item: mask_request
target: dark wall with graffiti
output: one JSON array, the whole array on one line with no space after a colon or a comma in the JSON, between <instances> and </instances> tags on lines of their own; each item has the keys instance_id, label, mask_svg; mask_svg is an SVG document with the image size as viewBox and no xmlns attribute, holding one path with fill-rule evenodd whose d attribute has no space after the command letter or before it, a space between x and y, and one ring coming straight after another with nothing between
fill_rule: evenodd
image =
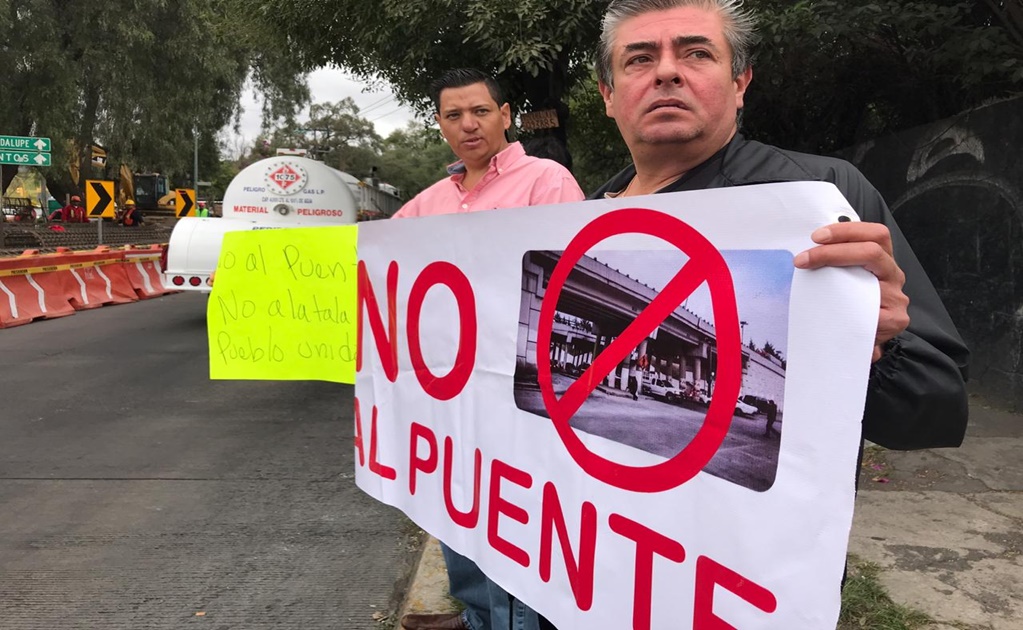
<instances>
[{"instance_id":1,"label":"dark wall with graffiti","mask_svg":"<svg viewBox=\"0 0 1023 630\"><path fill-rule=\"evenodd\" d=\"M1020 223L1023 210L1023 165L1019 150L1023 142L1023 99L1019 98L972 110L950 119L857 146L842 155L856 164L883 195L973 353L970 389L1014 409L1023 409L1023 230Z\"/></svg>"}]
</instances>

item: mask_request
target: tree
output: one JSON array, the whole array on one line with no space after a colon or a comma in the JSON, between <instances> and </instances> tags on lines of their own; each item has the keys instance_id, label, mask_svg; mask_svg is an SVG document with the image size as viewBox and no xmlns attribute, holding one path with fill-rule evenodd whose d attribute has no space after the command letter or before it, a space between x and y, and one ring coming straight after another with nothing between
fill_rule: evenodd
<instances>
[{"instance_id":1,"label":"tree","mask_svg":"<svg viewBox=\"0 0 1023 630\"><path fill-rule=\"evenodd\" d=\"M321 103L311 105L309 118L303 123L290 122L272 132L259 157L278 148L291 148L308 149L310 157L321 160L332 167L359 176L367 176L379 152L381 139L370 122L359 115L359 109L350 97L336 103Z\"/></svg>"},{"instance_id":2,"label":"tree","mask_svg":"<svg viewBox=\"0 0 1023 630\"><path fill-rule=\"evenodd\" d=\"M516 112L556 108L561 126L552 132L564 143L569 122L565 96L576 82L589 75L589 62L607 0L518 0L502 2L479 0L417 0L342 0L331 2L308 0L256 0L255 5L264 19L287 35L290 47L307 66L333 64L350 69L366 80L383 80L391 85L399 99L427 111L429 82L448 69L471 66L494 74L505 89Z\"/></svg>"},{"instance_id":3,"label":"tree","mask_svg":"<svg viewBox=\"0 0 1023 630\"><path fill-rule=\"evenodd\" d=\"M763 39L755 64L754 81L746 99L745 127L751 137L793 149L828 152L906 127L931 122L992 99L1012 95L1023 87L1023 14L1018 0L747 0L760 16ZM268 24L284 33L303 67L332 64L348 68L366 80L389 82L400 100L426 110L430 80L452 67L474 66L497 75L517 111L556 108L561 125L555 132L562 139L568 137L587 191L621 167L621 145L615 145L591 76L591 62L607 0L510 0L498 3L481 0L336 0L255 0L255 11Z\"/></svg>"},{"instance_id":4,"label":"tree","mask_svg":"<svg viewBox=\"0 0 1023 630\"><path fill-rule=\"evenodd\" d=\"M754 65L754 79L746 99L745 128L756 139L803 151L829 152L906 128L939 120L991 99L1010 95L1023 89L1023 34L1019 2L938 0L907 2L899 0L758 0L762 40Z\"/></svg>"},{"instance_id":5,"label":"tree","mask_svg":"<svg viewBox=\"0 0 1023 630\"><path fill-rule=\"evenodd\" d=\"M438 130L412 120L405 129L396 130L384 140L381 154L378 160L380 180L400 188L408 199L447 175L445 166L457 160L447 143L443 141Z\"/></svg>"},{"instance_id":6,"label":"tree","mask_svg":"<svg viewBox=\"0 0 1023 630\"><path fill-rule=\"evenodd\" d=\"M614 174L631 163L631 157L614 120L606 116L604 102L596 86L596 78L593 74L588 81L577 83L570 92L569 103L573 113L573 124L569 132L569 142L573 155L573 174L582 189L587 192L594 191Z\"/></svg>"},{"instance_id":7,"label":"tree","mask_svg":"<svg viewBox=\"0 0 1023 630\"><path fill-rule=\"evenodd\" d=\"M0 122L8 133L50 136L54 141L54 173L60 178L66 165L77 164L84 177L93 175L89 147L96 141L108 148L108 168L115 170L122 161L139 170L161 170L190 180L195 133L201 138L200 155L208 169L218 162L217 131L237 117L239 97L247 77L266 95L265 113L271 117L289 117L309 99L301 69L292 63L274 30L254 18L243 0L108 0L86 4L69 0L0 0L0 22L8 42L0 48L0 82L6 89L0 109Z\"/></svg>"}]
</instances>

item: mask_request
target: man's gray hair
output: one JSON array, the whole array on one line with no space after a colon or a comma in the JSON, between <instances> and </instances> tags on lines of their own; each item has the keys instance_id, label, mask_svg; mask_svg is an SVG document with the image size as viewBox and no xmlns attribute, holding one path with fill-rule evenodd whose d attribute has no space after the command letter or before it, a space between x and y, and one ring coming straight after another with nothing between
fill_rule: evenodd
<instances>
[{"instance_id":1,"label":"man's gray hair","mask_svg":"<svg viewBox=\"0 0 1023 630\"><path fill-rule=\"evenodd\" d=\"M737 77L752 65L752 54L751 50L757 39L755 31L756 21L752 11L743 7L743 0L612 0L602 21L602 30L597 49L596 68L598 78L605 84L613 87L613 74L612 63L614 39L618 28L623 21L649 12L668 10L681 7L694 7L717 11L724 20L724 36L732 50L732 68L733 78Z\"/></svg>"}]
</instances>

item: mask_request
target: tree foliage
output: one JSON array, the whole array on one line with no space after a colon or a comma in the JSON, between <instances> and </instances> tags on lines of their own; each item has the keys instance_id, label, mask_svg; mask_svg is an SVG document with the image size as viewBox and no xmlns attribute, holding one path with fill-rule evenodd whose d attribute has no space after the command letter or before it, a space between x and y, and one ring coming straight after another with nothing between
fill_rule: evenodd
<instances>
[{"instance_id":1,"label":"tree foliage","mask_svg":"<svg viewBox=\"0 0 1023 630\"><path fill-rule=\"evenodd\" d=\"M755 58L754 80L747 97L743 124L749 136L785 147L817 152L828 152L907 127L931 122L992 99L1018 94L1023 83L1023 10L1018 0L746 0L760 17L762 43ZM607 0L509 0L498 3L480 0L336 0L254 0L255 12L268 24L281 31L304 66L334 64L348 68L366 80L387 82L402 102L427 109L429 82L448 68L474 66L497 75L517 111L557 108L575 160L575 173L589 191L628 162L612 121L606 121L590 66Z\"/></svg>"},{"instance_id":2,"label":"tree foliage","mask_svg":"<svg viewBox=\"0 0 1023 630\"><path fill-rule=\"evenodd\" d=\"M754 78L746 102L745 124L749 134L761 140L800 150L827 152L899 130L942 119L991 99L1008 96L1023 89L1023 24L1018 0L931 1L905 2L898 0L758 0L762 40L754 65Z\"/></svg>"},{"instance_id":3,"label":"tree foliage","mask_svg":"<svg viewBox=\"0 0 1023 630\"><path fill-rule=\"evenodd\" d=\"M381 139L370 122L359 115L359 111L351 97L335 103L320 103L311 105L308 119L303 122L288 122L283 126L272 131L269 138L261 145L259 157L278 148L296 148L309 150L309 156L323 161L332 167L360 177L366 176L380 150Z\"/></svg>"},{"instance_id":4,"label":"tree foliage","mask_svg":"<svg viewBox=\"0 0 1023 630\"><path fill-rule=\"evenodd\" d=\"M378 160L379 172L381 179L401 189L410 198L447 175L446 166L457 159L446 142L441 137L437 129L428 127L422 123L411 121L405 129L396 130L384 140L381 154Z\"/></svg>"},{"instance_id":5,"label":"tree foliage","mask_svg":"<svg viewBox=\"0 0 1023 630\"><path fill-rule=\"evenodd\" d=\"M260 14L287 35L291 47L307 65L337 64L368 80L382 80L391 85L399 99L424 111L428 108L428 86L432 80L448 69L473 66L494 74L506 90L516 111L558 108L563 123L567 123L566 93L573 84L589 74L589 59L607 0L518 0L502 2L483 0L373 0L340 0L328 3L317 0L254 0Z\"/></svg>"},{"instance_id":6,"label":"tree foliage","mask_svg":"<svg viewBox=\"0 0 1023 630\"><path fill-rule=\"evenodd\" d=\"M126 162L136 170L158 170L191 178L194 136L202 138L200 154L207 169L219 161L216 133L237 117L239 98L247 77L266 95L265 113L272 117L288 117L309 98L303 75L289 58L274 31L252 16L244 0L107 0L87 3L70 0L0 0L0 24L7 40L0 47L0 80L6 97L0 100L0 124L4 133L47 136L54 140L54 167L48 175L61 177L67 164L78 163L87 177L92 175L87 148L95 141L108 148L109 169Z\"/></svg>"},{"instance_id":7,"label":"tree foliage","mask_svg":"<svg viewBox=\"0 0 1023 630\"><path fill-rule=\"evenodd\" d=\"M583 191L588 193L597 189L614 174L631 163L631 157L614 121L606 116L604 102L596 86L595 74L589 81L579 83L570 91L569 104L573 112L573 123L569 135L569 144L573 157L573 173Z\"/></svg>"},{"instance_id":8,"label":"tree foliage","mask_svg":"<svg viewBox=\"0 0 1023 630\"><path fill-rule=\"evenodd\" d=\"M267 135L256 140L255 144L239 162L239 168L243 168L254 161L274 155L279 148L307 150L309 157L322 160L328 165L362 179L371 176L402 190L408 199L447 175L444 167L456 159L438 131L420 122L412 121L403 129L396 130L384 140L377 134L371 122L364 118L351 98L334 103L313 104L308 119L300 122L287 123L269 131Z\"/></svg>"}]
</instances>

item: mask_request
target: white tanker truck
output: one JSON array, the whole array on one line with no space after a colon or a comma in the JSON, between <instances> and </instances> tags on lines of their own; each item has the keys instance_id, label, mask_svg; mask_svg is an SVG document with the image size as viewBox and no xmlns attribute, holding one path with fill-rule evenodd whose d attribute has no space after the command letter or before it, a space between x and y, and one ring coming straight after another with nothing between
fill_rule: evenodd
<instances>
[{"instance_id":1,"label":"white tanker truck","mask_svg":"<svg viewBox=\"0 0 1023 630\"><path fill-rule=\"evenodd\" d=\"M314 160L293 156L278 156L259 161L242 170L232 181L224 195L222 218L205 218L187 217L179 219L172 232L163 262L165 286L177 289L210 293L212 285L211 276L217 265L224 234L233 231L354 224L361 216L386 217L395 212L402 203L396 195Z\"/></svg>"}]
</instances>

